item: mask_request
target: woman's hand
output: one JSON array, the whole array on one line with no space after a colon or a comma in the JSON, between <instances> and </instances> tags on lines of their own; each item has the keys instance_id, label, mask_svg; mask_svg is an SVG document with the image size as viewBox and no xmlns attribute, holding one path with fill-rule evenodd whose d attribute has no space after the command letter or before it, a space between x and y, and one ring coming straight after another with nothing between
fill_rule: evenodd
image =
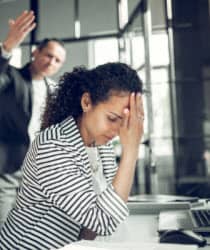
<instances>
[{"instance_id":1,"label":"woman's hand","mask_svg":"<svg viewBox=\"0 0 210 250\"><path fill-rule=\"evenodd\" d=\"M142 97L140 93L134 94L136 93L132 93L130 96L130 108L124 110L124 115L122 123L120 130L120 140L122 147L122 151L125 151L127 155L129 153L138 155L138 151L141 138L142 138L143 132L144 113L143 106Z\"/></svg>"},{"instance_id":2,"label":"woman's hand","mask_svg":"<svg viewBox=\"0 0 210 250\"><path fill-rule=\"evenodd\" d=\"M12 19L9 20L9 31L7 36L3 44L4 49L8 52L11 52L13 48L14 48L20 45L20 44L25 38L28 34L30 32L35 28L36 24L34 21L35 17L33 11L24 11L21 15L14 20Z\"/></svg>"},{"instance_id":3,"label":"woman's hand","mask_svg":"<svg viewBox=\"0 0 210 250\"><path fill-rule=\"evenodd\" d=\"M118 170L112 184L119 196L126 202L128 198L132 185L135 171L136 163L138 156L140 141L143 134L143 129L144 113L143 108L142 97L140 93L137 94L133 93L130 96L130 107L124 111L124 115L120 130L120 139L122 147L122 153Z\"/></svg>"}]
</instances>

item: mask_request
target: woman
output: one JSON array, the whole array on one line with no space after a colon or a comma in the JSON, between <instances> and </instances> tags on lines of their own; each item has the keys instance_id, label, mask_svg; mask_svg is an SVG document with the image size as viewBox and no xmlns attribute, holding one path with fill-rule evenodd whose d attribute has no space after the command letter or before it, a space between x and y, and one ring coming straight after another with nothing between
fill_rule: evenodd
<instances>
[{"instance_id":1,"label":"woman","mask_svg":"<svg viewBox=\"0 0 210 250\"><path fill-rule=\"evenodd\" d=\"M124 63L108 63L91 70L79 68L70 73L66 73L61 79L57 90L48 100L47 107L43 117L42 130L33 143L26 156L23 167L23 178L15 208L11 212L1 232L0 246L4 249L56 249L79 239L88 237L93 238L97 235L109 235L113 233L119 224L125 219L128 214L126 203L132 184L139 149L139 145L143 132L143 110L141 93L142 89L142 84L136 72ZM122 148L121 160L117 168L111 142L115 136L119 136Z\"/></svg>"}]
</instances>

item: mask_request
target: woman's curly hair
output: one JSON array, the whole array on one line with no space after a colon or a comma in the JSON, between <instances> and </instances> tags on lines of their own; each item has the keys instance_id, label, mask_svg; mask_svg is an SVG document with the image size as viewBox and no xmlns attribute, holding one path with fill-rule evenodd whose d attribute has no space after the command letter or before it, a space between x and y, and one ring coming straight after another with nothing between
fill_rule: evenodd
<instances>
[{"instance_id":1,"label":"woman's curly hair","mask_svg":"<svg viewBox=\"0 0 210 250\"><path fill-rule=\"evenodd\" d=\"M60 122L67 118L69 115L77 119L82 115L81 98L84 93L87 92L89 93L93 106L99 103L107 100L114 91L116 94L122 92L142 92L142 82L137 74L137 72L124 63L106 63L106 64L98 66L94 69L88 70L84 67L74 68L72 72L66 73L61 77L57 88L52 94L48 96L46 108L42 120L42 124L41 129L44 129L49 126Z\"/></svg>"}]
</instances>

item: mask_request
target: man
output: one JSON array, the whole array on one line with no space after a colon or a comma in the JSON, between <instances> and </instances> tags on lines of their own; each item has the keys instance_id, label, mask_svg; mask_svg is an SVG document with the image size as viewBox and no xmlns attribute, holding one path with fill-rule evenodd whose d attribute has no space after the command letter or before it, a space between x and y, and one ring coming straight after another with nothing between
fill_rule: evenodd
<instances>
[{"instance_id":1,"label":"man","mask_svg":"<svg viewBox=\"0 0 210 250\"><path fill-rule=\"evenodd\" d=\"M66 52L61 42L56 39L46 39L32 52L32 61L22 68L18 69L9 65L9 61L13 49L19 45L29 33L34 29L36 25L34 21L35 17L32 11L24 11L21 15L14 20L9 20L9 31L6 38L3 42L0 49L0 227L5 220L14 203L21 175L20 169L29 145L40 127L40 116L45 104L46 97L50 89L50 81L47 77L51 76L59 70L65 61Z\"/></svg>"}]
</instances>

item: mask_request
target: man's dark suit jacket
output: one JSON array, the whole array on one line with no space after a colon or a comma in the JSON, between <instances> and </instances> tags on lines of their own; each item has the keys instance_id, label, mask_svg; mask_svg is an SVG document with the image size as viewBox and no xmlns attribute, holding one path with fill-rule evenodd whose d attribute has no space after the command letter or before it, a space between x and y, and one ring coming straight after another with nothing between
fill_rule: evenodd
<instances>
[{"instance_id":1,"label":"man's dark suit jacket","mask_svg":"<svg viewBox=\"0 0 210 250\"><path fill-rule=\"evenodd\" d=\"M7 173L12 173L19 169L20 169L22 163L28 148L30 141L28 133L28 127L31 116L32 104L32 82L31 75L29 69L29 64L20 69L13 67L8 64L8 60L5 59L0 56L0 175Z\"/></svg>"}]
</instances>

